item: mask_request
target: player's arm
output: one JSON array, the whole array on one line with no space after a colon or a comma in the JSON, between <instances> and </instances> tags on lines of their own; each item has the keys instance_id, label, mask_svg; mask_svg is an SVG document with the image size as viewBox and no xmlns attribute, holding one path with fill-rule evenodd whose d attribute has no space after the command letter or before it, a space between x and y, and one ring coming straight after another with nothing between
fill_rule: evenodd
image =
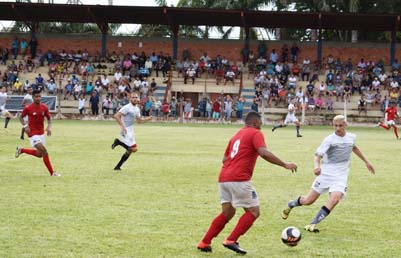
<instances>
[{"instance_id":1,"label":"player's arm","mask_svg":"<svg viewBox=\"0 0 401 258\"><path fill-rule=\"evenodd\" d=\"M46 129L47 135L47 136L51 136L51 124L52 126L51 116L47 107L45 111L45 116L47 119L47 124L48 124Z\"/></svg>"},{"instance_id":2,"label":"player's arm","mask_svg":"<svg viewBox=\"0 0 401 258\"><path fill-rule=\"evenodd\" d=\"M117 122L120 126L123 131L124 134L128 133L127 132L127 130L125 126L122 121L122 114L121 112L117 112L114 117Z\"/></svg>"},{"instance_id":3,"label":"player's arm","mask_svg":"<svg viewBox=\"0 0 401 258\"><path fill-rule=\"evenodd\" d=\"M367 170L373 174L375 174L375 170L372 164L365 158L363 154L357 146L354 146L353 149L353 151L363 162L364 160L366 167L369 169Z\"/></svg>"},{"instance_id":4,"label":"player's arm","mask_svg":"<svg viewBox=\"0 0 401 258\"><path fill-rule=\"evenodd\" d=\"M259 147L257 150L258 154L264 159L270 163L280 166L284 168L293 171L291 172L296 172L297 168L297 165L294 163L285 162L283 161L278 157L272 153L273 152L268 151L266 147Z\"/></svg>"},{"instance_id":5,"label":"player's arm","mask_svg":"<svg viewBox=\"0 0 401 258\"><path fill-rule=\"evenodd\" d=\"M151 121L152 120L152 116L147 116L149 117L139 117L135 120L139 123L144 123L148 121Z\"/></svg>"},{"instance_id":6,"label":"player's arm","mask_svg":"<svg viewBox=\"0 0 401 258\"><path fill-rule=\"evenodd\" d=\"M321 158L323 157L318 154L315 154L314 161L314 169L313 171L316 176L320 175L321 171L321 166L320 168L321 162Z\"/></svg>"}]
</instances>

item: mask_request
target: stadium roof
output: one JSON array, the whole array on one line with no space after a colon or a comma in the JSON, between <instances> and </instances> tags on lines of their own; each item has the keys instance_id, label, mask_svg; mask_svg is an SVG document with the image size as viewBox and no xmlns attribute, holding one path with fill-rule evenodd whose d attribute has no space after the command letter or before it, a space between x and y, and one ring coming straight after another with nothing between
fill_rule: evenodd
<instances>
[{"instance_id":1,"label":"stadium roof","mask_svg":"<svg viewBox=\"0 0 401 258\"><path fill-rule=\"evenodd\" d=\"M111 23L154 24L161 24L173 26L181 25L232 26L248 27L317 29L320 28L326 29L367 30L386 31L399 30L400 16L395 14L326 13L292 12L250 11L214 9L206 9L163 7L124 6L88 5L49 4L2 2L0 4L0 20L20 21L29 22L67 22L104 24Z\"/></svg>"}]
</instances>

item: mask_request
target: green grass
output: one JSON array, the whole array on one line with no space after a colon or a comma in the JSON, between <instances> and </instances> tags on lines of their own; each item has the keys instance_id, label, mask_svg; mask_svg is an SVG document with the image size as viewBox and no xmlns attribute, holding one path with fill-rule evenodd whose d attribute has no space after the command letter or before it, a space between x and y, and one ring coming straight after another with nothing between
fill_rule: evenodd
<instances>
[{"instance_id":1,"label":"green grass","mask_svg":"<svg viewBox=\"0 0 401 258\"><path fill-rule=\"evenodd\" d=\"M217 178L221 165L222 156L229 138L238 130L240 126L202 125L175 125L145 124L136 126L136 135L139 151L126 162L121 173L116 173L112 169L123 153L121 148L110 150L111 141L118 135L118 127L115 122L54 121L53 136L46 139L51 160L56 170L63 175L59 178L49 177L41 160L25 155L15 160L14 155L15 145L30 147L29 142L18 140L20 127L14 119L7 130L0 128L0 257L235 257L239 256L222 247L221 243L231 230L242 213L240 210L213 243L213 254L199 253L195 246L207 229L212 219L220 210L217 188ZM294 209L289 219L284 222L280 217L281 210L290 198L307 193L314 177L312 172L314 151L326 135L332 132L332 127L302 127L303 138L296 138L294 126L278 130L273 134L267 125L263 130L269 149L283 159L296 162L299 166L298 173L294 174L259 159L255 169L253 181L261 201L261 215L249 232L239 240L251 257L401 257L401 234L399 229L400 199L400 165L401 141L395 141L392 133L378 128L348 128L358 135L357 144L378 170L375 176L370 175L362 162L354 155L351 170L347 200L341 203L320 226L321 234L303 233L303 239L296 248L288 248L280 242L281 229L291 225L301 228L308 223L328 198L326 194L312 206Z\"/></svg>"}]
</instances>

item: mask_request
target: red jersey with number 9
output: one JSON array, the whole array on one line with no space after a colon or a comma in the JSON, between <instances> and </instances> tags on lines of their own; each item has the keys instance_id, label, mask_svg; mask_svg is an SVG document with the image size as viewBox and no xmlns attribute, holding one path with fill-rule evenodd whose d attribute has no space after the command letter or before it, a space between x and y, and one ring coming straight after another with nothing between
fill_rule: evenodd
<instances>
[{"instance_id":1,"label":"red jersey with number 9","mask_svg":"<svg viewBox=\"0 0 401 258\"><path fill-rule=\"evenodd\" d=\"M225 159L219 177L219 182L235 182L248 181L252 178L253 172L257 159L259 155L257 151L259 147L266 147L263 135L261 131L252 127L244 127L235 134L230 140L227 147L224 155Z\"/></svg>"},{"instance_id":2,"label":"red jersey with number 9","mask_svg":"<svg viewBox=\"0 0 401 258\"><path fill-rule=\"evenodd\" d=\"M22 117L28 116L28 126L30 130L28 137L29 136L30 137L34 135L43 135L44 133L44 120L45 116L49 121L50 118L50 114L48 108L45 104L41 103L39 106L33 103L31 105L25 106L22 112Z\"/></svg>"}]
</instances>

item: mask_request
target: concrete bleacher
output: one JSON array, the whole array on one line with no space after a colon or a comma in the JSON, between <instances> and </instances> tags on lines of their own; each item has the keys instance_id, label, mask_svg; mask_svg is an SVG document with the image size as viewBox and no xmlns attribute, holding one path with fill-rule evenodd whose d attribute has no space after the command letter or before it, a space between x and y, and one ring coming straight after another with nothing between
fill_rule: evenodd
<instances>
[{"instance_id":1,"label":"concrete bleacher","mask_svg":"<svg viewBox=\"0 0 401 258\"><path fill-rule=\"evenodd\" d=\"M234 86L231 82L224 86L224 82L217 86L215 76L203 74L200 78L196 78L194 85L188 80L188 84L184 84L184 79L178 76L177 72L173 70L172 79L172 84L167 96L168 101L172 92L182 92L199 93L199 96L205 93L225 94L238 95L240 88L240 80L236 78ZM360 121L377 122L384 116L377 106L374 110L369 105L366 117L363 112L360 117L357 109L359 96L351 96L351 103L347 103L347 116L356 121ZM243 85L241 95L246 100L244 112L249 112L254 99L255 91L253 79L253 74L249 75L246 68L244 68ZM333 113L343 113L344 102L338 102L334 100L334 112L324 110L320 112L313 112L307 111L306 116L309 122L324 123L325 119L329 120ZM264 112L264 116L269 120L275 121L283 119L288 110L285 106L279 106L277 107L259 108L259 112ZM79 114L78 107L78 102L74 100L70 96L70 100L63 100L61 95L59 99L60 111L63 114ZM28 80L32 83L40 72L47 80L48 66L39 67L35 73L21 73L19 77L21 82ZM160 99L164 99L166 91L166 78L160 77L156 77L154 72L149 78L155 78L158 86L154 96ZM106 73L110 81L114 80L113 75L114 73L113 64L106 64L107 68L96 69L95 74L95 79L99 75ZM306 88L307 82L302 81L298 81L297 87ZM67 78L63 78L61 88L64 88ZM6 67L0 65L0 69L3 73ZM89 104L87 100L87 112L89 109ZM325 75L321 75L319 79L323 79ZM385 96L386 92L381 95ZM55 83L59 84L59 80ZM58 89L61 86L57 85Z\"/></svg>"}]
</instances>

